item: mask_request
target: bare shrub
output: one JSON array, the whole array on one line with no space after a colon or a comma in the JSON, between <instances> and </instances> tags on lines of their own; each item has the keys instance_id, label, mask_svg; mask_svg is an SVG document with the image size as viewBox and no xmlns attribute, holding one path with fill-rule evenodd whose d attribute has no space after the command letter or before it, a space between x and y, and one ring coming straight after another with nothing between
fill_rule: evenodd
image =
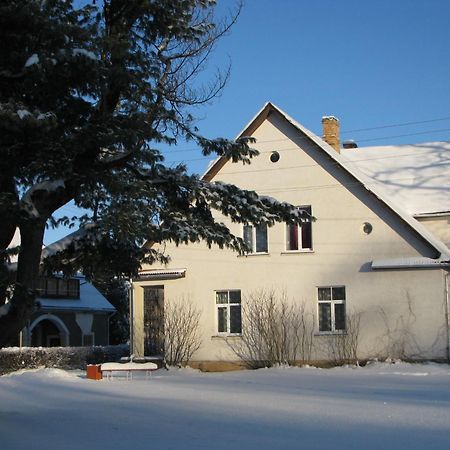
<instances>
[{"instance_id":1,"label":"bare shrub","mask_svg":"<svg viewBox=\"0 0 450 450\"><path fill-rule=\"evenodd\" d=\"M379 313L384 323L385 331L378 341L383 345L378 356L381 359L389 358L398 359L413 359L422 358L426 352L419 345L412 330L417 318L413 310L412 302L408 293L406 293L407 301L407 311L403 314L397 315L395 318L389 317L388 313L380 306Z\"/></svg>"},{"instance_id":2,"label":"bare shrub","mask_svg":"<svg viewBox=\"0 0 450 450\"><path fill-rule=\"evenodd\" d=\"M176 300L166 301L164 309L165 323L165 356L167 364L172 365L185 365L189 362L193 355L201 347L201 341L199 324L200 324L201 311L195 307L189 299L183 298Z\"/></svg>"},{"instance_id":3,"label":"bare shrub","mask_svg":"<svg viewBox=\"0 0 450 450\"><path fill-rule=\"evenodd\" d=\"M334 334L327 336L323 336L323 344L325 347L328 359L332 364L337 365L354 363L358 361L358 350L360 331L360 325L361 313L354 312L346 314L346 330L338 334Z\"/></svg>"},{"instance_id":4,"label":"bare shrub","mask_svg":"<svg viewBox=\"0 0 450 450\"><path fill-rule=\"evenodd\" d=\"M262 290L251 294L244 300L242 308L243 324L242 334L240 340L232 339L226 341L236 355L240 357L249 368L268 367L279 364L291 364L296 361L310 361L312 352L313 316L307 313L305 305L289 302L285 293L278 294L273 290Z\"/></svg>"}]
</instances>

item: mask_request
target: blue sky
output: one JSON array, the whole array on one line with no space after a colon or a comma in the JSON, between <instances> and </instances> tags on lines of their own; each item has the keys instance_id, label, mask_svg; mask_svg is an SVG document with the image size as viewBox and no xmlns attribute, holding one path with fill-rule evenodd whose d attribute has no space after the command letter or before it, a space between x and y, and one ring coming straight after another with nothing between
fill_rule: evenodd
<instances>
[{"instance_id":1,"label":"blue sky","mask_svg":"<svg viewBox=\"0 0 450 450\"><path fill-rule=\"evenodd\" d=\"M229 59L232 64L231 78L221 97L212 104L198 111L202 118L198 127L208 136L234 137L266 101L272 101L312 131L321 134L321 116L334 115L340 119L342 139L354 139L363 146L410 143L450 139L450 61L448 57L450 2L445 0L377 0L323 0L319 2L302 0L247 0L237 23L230 34L220 43L210 67L225 65ZM193 172L202 173L207 164L189 145L182 145L167 161L184 159ZM441 119L445 120L357 132L353 130ZM235 3L231 0L219 1L219 9L226 11Z\"/></svg>"},{"instance_id":2,"label":"blue sky","mask_svg":"<svg viewBox=\"0 0 450 450\"><path fill-rule=\"evenodd\" d=\"M209 71L232 64L231 79L220 97L210 104L192 112L201 119L197 122L201 132L208 137L235 137L267 100L271 101L312 131L321 134L321 116L334 115L340 119L342 139L355 139L362 146L410 143L450 139L450 25L450 0L320 0L246 0L239 19L229 35L223 38L210 61ZM166 151L168 163L186 162L191 172L203 173L210 158L203 158L191 143L180 143L173 153ZM235 5L235 0L218 0L218 12L223 15ZM64 232L49 230L45 240L47 244L65 233ZM407 126L379 127L411 122L426 122ZM73 212L73 207L69 206L62 210L69 215ZM366 131L350 131L367 128L378 128Z\"/></svg>"}]
</instances>

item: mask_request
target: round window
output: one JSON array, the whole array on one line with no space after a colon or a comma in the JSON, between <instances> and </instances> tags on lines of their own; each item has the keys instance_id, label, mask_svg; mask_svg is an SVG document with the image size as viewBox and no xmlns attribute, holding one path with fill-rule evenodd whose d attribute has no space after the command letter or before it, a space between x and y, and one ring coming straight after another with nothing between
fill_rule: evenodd
<instances>
[{"instance_id":1,"label":"round window","mask_svg":"<svg viewBox=\"0 0 450 450\"><path fill-rule=\"evenodd\" d=\"M373 225L368 222L364 222L362 228L363 232L366 234L370 234L373 230Z\"/></svg>"},{"instance_id":2,"label":"round window","mask_svg":"<svg viewBox=\"0 0 450 450\"><path fill-rule=\"evenodd\" d=\"M276 151L275 151L271 153L270 158L271 162L275 163L279 161L280 157L279 153Z\"/></svg>"}]
</instances>

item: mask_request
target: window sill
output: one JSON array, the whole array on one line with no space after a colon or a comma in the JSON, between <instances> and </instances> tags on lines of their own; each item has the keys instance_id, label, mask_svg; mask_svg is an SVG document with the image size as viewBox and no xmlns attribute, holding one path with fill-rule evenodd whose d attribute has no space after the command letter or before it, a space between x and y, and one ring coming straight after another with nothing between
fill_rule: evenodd
<instances>
[{"instance_id":1,"label":"window sill","mask_svg":"<svg viewBox=\"0 0 450 450\"><path fill-rule=\"evenodd\" d=\"M242 255L238 255L238 257L242 258L243 257L247 257L264 256L270 256L270 253L268 252L256 252L254 253L250 253Z\"/></svg>"},{"instance_id":2,"label":"window sill","mask_svg":"<svg viewBox=\"0 0 450 450\"><path fill-rule=\"evenodd\" d=\"M281 252L280 254L282 255L297 254L310 253L314 253L314 250L312 249L303 249L299 250L286 250Z\"/></svg>"},{"instance_id":3,"label":"window sill","mask_svg":"<svg viewBox=\"0 0 450 450\"><path fill-rule=\"evenodd\" d=\"M323 331L319 332L315 332L314 334L314 337L329 336L340 336L347 335L347 331Z\"/></svg>"},{"instance_id":4,"label":"window sill","mask_svg":"<svg viewBox=\"0 0 450 450\"><path fill-rule=\"evenodd\" d=\"M242 334L215 334L217 335L212 335L211 338L213 340L219 339L224 340L222 339L237 338L241 338L242 336Z\"/></svg>"}]
</instances>

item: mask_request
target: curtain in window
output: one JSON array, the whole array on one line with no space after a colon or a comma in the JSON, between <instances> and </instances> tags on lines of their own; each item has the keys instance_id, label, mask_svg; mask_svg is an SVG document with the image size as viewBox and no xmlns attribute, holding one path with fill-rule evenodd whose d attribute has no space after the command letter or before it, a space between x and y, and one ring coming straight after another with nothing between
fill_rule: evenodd
<instances>
[{"instance_id":1,"label":"curtain in window","mask_svg":"<svg viewBox=\"0 0 450 450\"><path fill-rule=\"evenodd\" d=\"M298 230L299 226L296 224L288 224L287 227L287 250L298 250L299 248L298 235Z\"/></svg>"}]
</instances>

